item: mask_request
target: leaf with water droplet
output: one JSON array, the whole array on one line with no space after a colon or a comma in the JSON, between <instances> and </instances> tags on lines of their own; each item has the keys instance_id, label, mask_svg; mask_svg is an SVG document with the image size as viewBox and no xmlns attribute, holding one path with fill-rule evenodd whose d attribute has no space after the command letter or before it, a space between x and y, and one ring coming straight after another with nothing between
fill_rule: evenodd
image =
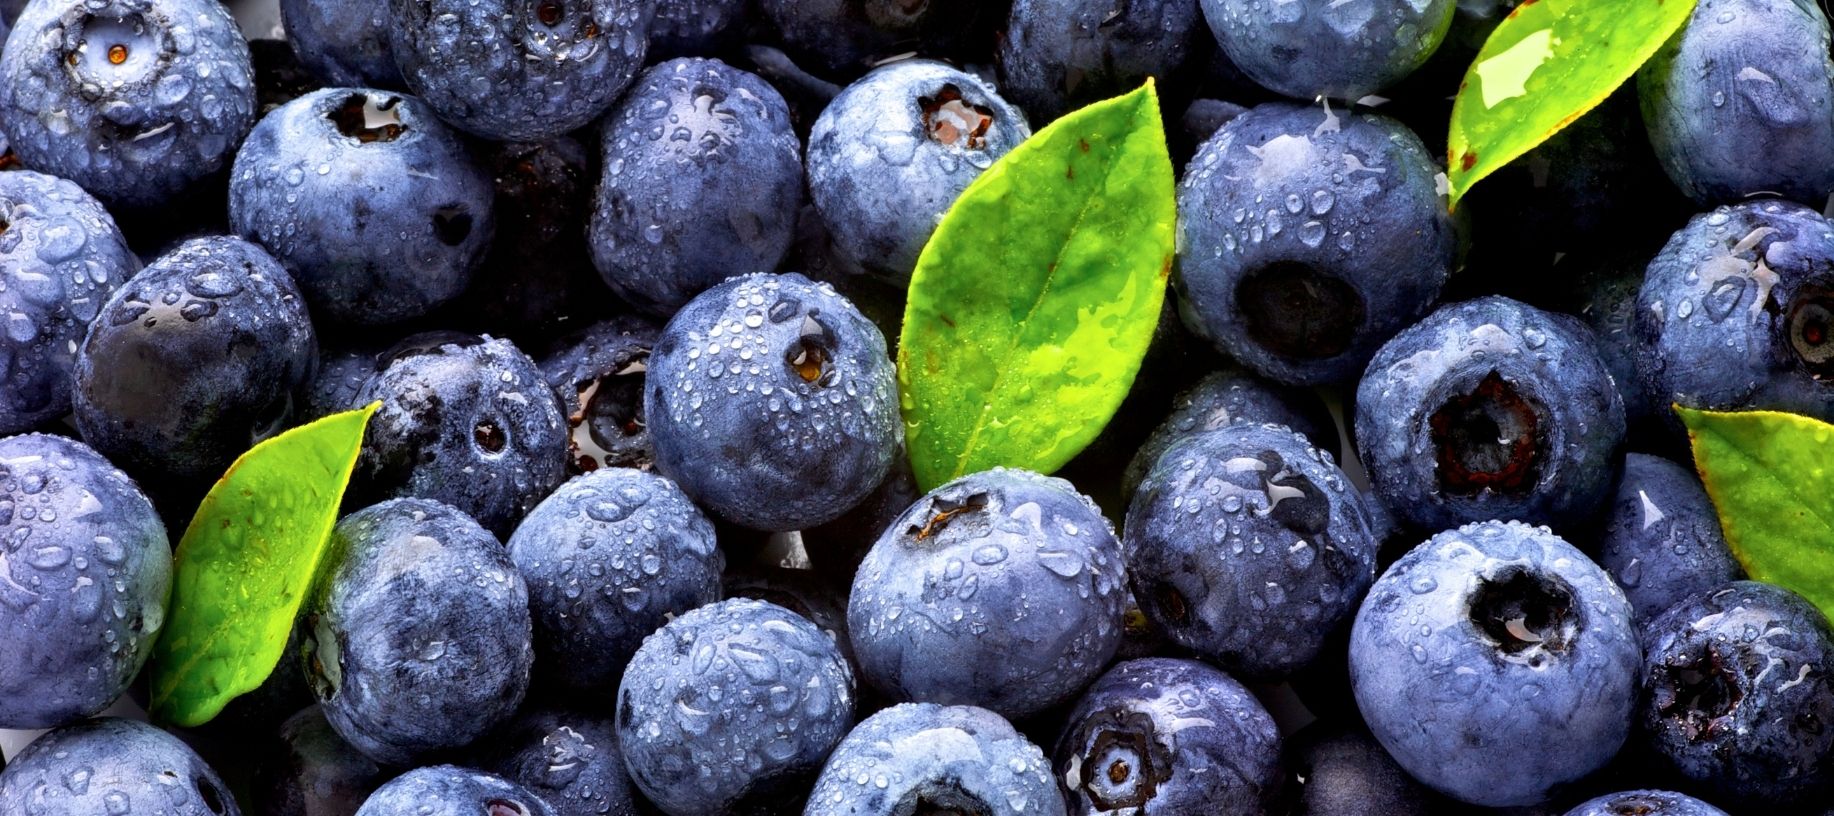
<instances>
[{"instance_id":1,"label":"leaf with water droplet","mask_svg":"<svg viewBox=\"0 0 1834 816\"><path fill-rule=\"evenodd\" d=\"M1156 93L1151 81L1137 91L1069 114L1028 139L984 172L957 200L922 253L909 292L899 352L899 377L909 451L918 481L926 490L962 475L1002 465L1050 473L1063 465L1096 437L1130 389L1158 321L1174 251L1175 203L1174 177Z\"/></svg>"},{"instance_id":2,"label":"leaf with water droplet","mask_svg":"<svg viewBox=\"0 0 1834 816\"><path fill-rule=\"evenodd\" d=\"M333 415L268 439L242 455L206 495L178 546L169 619L151 657L151 713L157 720L193 728L215 717L231 699L259 688L280 661L300 604L314 581L370 418L380 402L362 409Z\"/></svg>"},{"instance_id":3,"label":"leaf with water droplet","mask_svg":"<svg viewBox=\"0 0 1834 816\"><path fill-rule=\"evenodd\" d=\"M1803 596L1834 617L1834 471L1827 464L1834 459L1834 426L1811 418L1773 411L1727 412L1702 411L1675 406L1689 432L1697 468L1720 517L1722 528L1734 554L1752 578L1785 587Z\"/></svg>"},{"instance_id":4,"label":"leaf with water droplet","mask_svg":"<svg viewBox=\"0 0 1834 816\"><path fill-rule=\"evenodd\" d=\"M1601 103L1636 72L1688 19L1696 0L1526 0L1495 28L1468 70L1454 104L1448 141L1450 196L1454 206L1480 180L1533 149Z\"/></svg>"}]
</instances>

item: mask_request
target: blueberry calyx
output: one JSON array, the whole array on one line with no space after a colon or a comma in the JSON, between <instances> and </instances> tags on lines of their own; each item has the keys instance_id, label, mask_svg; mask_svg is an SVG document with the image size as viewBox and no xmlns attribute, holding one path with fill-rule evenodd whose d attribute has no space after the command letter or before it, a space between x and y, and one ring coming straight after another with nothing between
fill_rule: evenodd
<instances>
[{"instance_id":1,"label":"blueberry calyx","mask_svg":"<svg viewBox=\"0 0 1834 816\"><path fill-rule=\"evenodd\" d=\"M1834 292L1817 287L1802 292L1791 299L1787 324L1789 346L1813 379L1819 380L1834 376Z\"/></svg>"},{"instance_id":2,"label":"blueberry calyx","mask_svg":"<svg viewBox=\"0 0 1834 816\"><path fill-rule=\"evenodd\" d=\"M1676 722L1684 735L1691 741L1707 738L1735 711L1743 698L1743 691L1721 655L1713 648L1706 648L1699 653L1654 667L1670 682L1658 684L1658 710L1662 716Z\"/></svg>"},{"instance_id":3,"label":"blueberry calyx","mask_svg":"<svg viewBox=\"0 0 1834 816\"><path fill-rule=\"evenodd\" d=\"M996 810L952 781L928 782L918 787L907 796L908 804L902 803L890 812L896 813L909 813L913 816L994 816Z\"/></svg>"},{"instance_id":4,"label":"blueberry calyx","mask_svg":"<svg viewBox=\"0 0 1834 816\"><path fill-rule=\"evenodd\" d=\"M1096 732L1082 761L1081 774L1082 789L1097 808L1104 811L1143 808L1152 800L1165 775L1158 767L1152 752L1150 718L1134 711L1117 716L1119 722Z\"/></svg>"},{"instance_id":5,"label":"blueberry calyx","mask_svg":"<svg viewBox=\"0 0 1834 816\"><path fill-rule=\"evenodd\" d=\"M1437 459L1439 484L1446 492L1473 496L1487 489L1518 494L1532 489L1538 480L1545 441L1539 431L1542 412L1536 404L1493 370L1470 392L1447 399L1430 417L1429 422Z\"/></svg>"},{"instance_id":6,"label":"blueberry calyx","mask_svg":"<svg viewBox=\"0 0 1834 816\"><path fill-rule=\"evenodd\" d=\"M968 150L983 150L986 145L985 136L994 123L994 112L989 108L969 103L963 97L959 88L953 84L945 84L935 96L919 98L919 104L923 111L924 130L931 139L947 147Z\"/></svg>"},{"instance_id":7,"label":"blueberry calyx","mask_svg":"<svg viewBox=\"0 0 1834 816\"><path fill-rule=\"evenodd\" d=\"M502 452L507 444L507 437L502 427L492 419L476 423L474 430L474 440L481 450L488 454L497 454Z\"/></svg>"},{"instance_id":8,"label":"blueberry calyx","mask_svg":"<svg viewBox=\"0 0 1834 816\"><path fill-rule=\"evenodd\" d=\"M1504 660L1540 668L1549 655L1563 655L1584 628L1572 588L1559 578L1534 572L1519 566L1511 566L1492 577L1481 579L1469 602L1469 619L1496 648L1497 654Z\"/></svg>"},{"instance_id":9,"label":"blueberry calyx","mask_svg":"<svg viewBox=\"0 0 1834 816\"><path fill-rule=\"evenodd\" d=\"M485 816L529 816L529 810L519 802L502 799L492 799L485 804Z\"/></svg>"},{"instance_id":10,"label":"blueberry calyx","mask_svg":"<svg viewBox=\"0 0 1834 816\"><path fill-rule=\"evenodd\" d=\"M938 496L932 501L930 518L921 526L911 525L907 532L920 543L939 534L959 515L984 510L989 503L989 495L984 492L978 492L958 501L945 496Z\"/></svg>"},{"instance_id":11,"label":"blueberry calyx","mask_svg":"<svg viewBox=\"0 0 1834 816\"><path fill-rule=\"evenodd\" d=\"M1273 353L1292 360L1315 360L1335 357L1348 351L1367 320L1367 308L1363 297L1347 282L1305 264L1281 260L1250 271L1237 284L1235 294L1248 336Z\"/></svg>"},{"instance_id":12,"label":"blueberry calyx","mask_svg":"<svg viewBox=\"0 0 1834 816\"><path fill-rule=\"evenodd\" d=\"M363 144L394 141L409 129L401 120L398 109L399 97L391 96L377 98L366 94L356 93L349 96L327 114L340 133Z\"/></svg>"}]
</instances>

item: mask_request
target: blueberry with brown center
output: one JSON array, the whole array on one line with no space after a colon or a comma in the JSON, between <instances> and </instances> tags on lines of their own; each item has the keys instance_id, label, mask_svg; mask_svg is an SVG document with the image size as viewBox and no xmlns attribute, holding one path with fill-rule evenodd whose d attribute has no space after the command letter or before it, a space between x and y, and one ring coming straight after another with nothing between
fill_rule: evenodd
<instances>
[{"instance_id":1,"label":"blueberry with brown center","mask_svg":"<svg viewBox=\"0 0 1834 816\"><path fill-rule=\"evenodd\" d=\"M357 816L417 816L430 813L457 814L476 814L480 816L560 816L541 797L520 785L492 774L451 765L438 765L409 771L379 788L356 812Z\"/></svg>"},{"instance_id":2,"label":"blueberry with brown center","mask_svg":"<svg viewBox=\"0 0 1834 816\"><path fill-rule=\"evenodd\" d=\"M1597 352L1592 333L1573 318L1548 313L1507 298L1489 297L1445 306L1391 340L1376 354L1359 386L1355 414L1356 441L1376 492L1403 523L1418 530L1440 530L1475 521L1510 519L1559 527L1588 522L1608 498L1619 468L1626 426L1621 396Z\"/></svg>"}]
</instances>

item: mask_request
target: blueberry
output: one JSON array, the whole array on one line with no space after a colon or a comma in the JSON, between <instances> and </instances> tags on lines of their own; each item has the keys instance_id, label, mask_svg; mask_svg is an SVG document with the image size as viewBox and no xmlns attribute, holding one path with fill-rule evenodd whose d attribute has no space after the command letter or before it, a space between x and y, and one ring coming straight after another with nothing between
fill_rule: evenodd
<instances>
[{"instance_id":1,"label":"blueberry","mask_svg":"<svg viewBox=\"0 0 1834 816\"><path fill-rule=\"evenodd\" d=\"M408 87L452 125L481 137L499 141L541 141L580 129L599 117L621 95L644 60L656 0L389 0L392 24L390 48Z\"/></svg>"},{"instance_id":2,"label":"blueberry","mask_svg":"<svg viewBox=\"0 0 1834 816\"><path fill-rule=\"evenodd\" d=\"M1834 416L1834 321L1834 225L1810 208L1772 200L1746 202L1697 216L1677 232L1649 265L1638 297L1635 329L1637 361L1651 399L1663 407L1674 401L1693 408L1725 410L1769 409L1798 413L1826 420ZM1680 437L1680 422L1665 410L1673 437Z\"/></svg>"},{"instance_id":3,"label":"blueberry","mask_svg":"<svg viewBox=\"0 0 1834 816\"><path fill-rule=\"evenodd\" d=\"M357 402L383 402L372 419L358 463L354 489L366 498L413 496L449 503L498 535L507 535L521 518L566 478L567 430L552 392L532 361L508 341L451 333L433 333L408 337L378 359L380 372L371 379Z\"/></svg>"},{"instance_id":4,"label":"blueberry","mask_svg":"<svg viewBox=\"0 0 1834 816\"><path fill-rule=\"evenodd\" d=\"M364 390L377 373L381 351L365 343L353 346L335 347L321 346L317 369L298 412L301 422L315 420L332 414L362 408L366 404L361 401Z\"/></svg>"},{"instance_id":5,"label":"blueberry","mask_svg":"<svg viewBox=\"0 0 1834 816\"><path fill-rule=\"evenodd\" d=\"M714 527L669 479L636 470L608 467L567 482L529 513L508 541L510 557L529 584L542 678L581 692L614 686L644 637L676 616L719 599L723 557L716 545Z\"/></svg>"},{"instance_id":6,"label":"blueberry","mask_svg":"<svg viewBox=\"0 0 1834 816\"><path fill-rule=\"evenodd\" d=\"M403 79L390 48L390 10L388 4L379 0L279 0L279 11L285 37L301 63L321 82L332 87L375 88L400 88Z\"/></svg>"},{"instance_id":7,"label":"blueberry","mask_svg":"<svg viewBox=\"0 0 1834 816\"><path fill-rule=\"evenodd\" d=\"M976 816L1018 816L1065 813L1065 805L1043 752L996 713L973 707L918 703L897 705L874 714L853 729L828 758L810 796L804 816L904 816L908 814L972 814Z\"/></svg>"},{"instance_id":8,"label":"blueberry","mask_svg":"<svg viewBox=\"0 0 1834 816\"><path fill-rule=\"evenodd\" d=\"M143 722L104 717L71 724L42 735L20 752L0 775L0 816L55 814L59 816L119 816L137 805L141 812L172 816L237 816L241 812L222 780L196 753L177 738Z\"/></svg>"},{"instance_id":9,"label":"blueberry","mask_svg":"<svg viewBox=\"0 0 1834 816\"><path fill-rule=\"evenodd\" d=\"M422 816L426 814L481 814L485 816L561 816L538 796L522 786L491 774L449 765L436 765L412 770L383 785L356 811L355 816Z\"/></svg>"},{"instance_id":10,"label":"blueberry","mask_svg":"<svg viewBox=\"0 0 1834 816\"><path fill-rule=\"evenodd\" d=\"M656 0L656 11L649 30L649 53L652 58L708 54L731 42L743 30L750 4L748 0Z\"/></svg>"},{"instance_id":11,"label":"blueberry","mask_svg":"<svg viewBox=\"0 0 1834 816\"><path fill-rule=\"evenodd\" d=\"M68 413L70 406L70 377L75 361L75 349L108 296L141 268L114 221L100 203L71 182L30 171L0 172L0 313L8 315L0 340L0 435L18 433L42 426Z\"/></svg>"},{"instance_id":12,"label":"blueberry","mask_svg":"<svg viewBox=\"0 0 1834 816\"><path fill-rule=\"evenodd\" d=\"M85 440L116 464L145 481L170 478L190 485L216 479L240 453L289 426L296 402L303 399L317 359L316 334L300 292L287 272L260 247L234 237L208 237L189 240L162 256L110 296L77 353L73 390L74 418Z\"/></svg>"},{"instance_id":13,"label":"blueberry","mask_svg":"<svg viewBox=\"0 0 1834 816\"><path fill-rule=\"evenodd\" d=\"M920 50L926 54L949 54L964 44L1001 10L974 0L758 0L761 13L781 35L786 46L799 57L827 72L840 75L853 75L882 60Z\"/></svg>"},{"instance_id":14,"label":"blueberry","mask_svg":"<svg viewBox=\"0 0 1834 816\"><path fill-rule=\"evenodd\" d=\"M937 488L907 510L886 529L857 571L848 608L848 628L861 672L878 689L896 700L980 706L1009 717L1023 717L1071 699L1104 669L1119 644L1125 598L1121 546L1099 509L1067 482L1019 470L997 469L966 476Z\"/></svg>"},{"instance_id":15,"label":"blueberry","mask_svg":"<svg viewBox=\"0 0 1834 816\"><path fill-rule=\"evenodd\" d=\"M1690 20L1638 73L1637 86L1649 138L1670 178L1688 195L1701 204L1730 203L1758 193L1778 195L1820 208L1834 190L1834 93L1834 57L1830 57L1830 27L1826 12L1809 0L1705 0L1694 7Z\"/></svg>"},{"instance_id":16,"label":"blueberry","mask_svg":"<svg viewBox=\"0 0 1834 816\"><path fill-rule=\"evenodd\" d=\"M378 763L401 766L440 750L464 746L510 716L523 699L533 662L532 629L526 585L503 546L487 531L453 507L423 499L397 499L347 515L335 526L325 566L301 613L301 663L328 721L343 738Z\"/></svg>"},{"instance_id":17,"label":"blueberry","mask_svg":"<svg viewBox=\"0 0 1834 816\"><path fill-rule=\"evenodd\" d=\"M1440 798L1404 772L1361 724L1345 726L1319 721L1300 731L1289 746L1293 771L1305 781L1294 816L1427 816L1442 807Z\"/></svg>"},{"instance_id":18,"label":"blueberry","mask_svg":"<svg viewBox=\"0 0 1834 816\"><path fill-rule=\"evenodd\" d=\"M1488 519L1510 519L1565 528L1587 523L1607 500L1618 471L1626 428L1622 400L1595 347L1593 334L1575 318L1545 312L1507 298L1487 297L1444 306L1382 346L1357 389L1355 420L1357 446L1376 492L1399 520L1416 529L1435 530Z\"/></svg>"},{"instance_id":19,"label":"blueberry","mask_svg":"<svg viewBox=\"0 0 1834 816\"><path fill-rule=\"evenodd\" d=\"M1222 351L1278 383L1315 384L1354 378L1381 343L1426 312L1438 295L1453 265L1456 238L1442 190L1445 181L1424 145L1400 123L1375 114L1336 112L1288 103L1268 103L1233 118L1204 143L1184 173L1177 200L1182 236L1176 282L1188 324Z\"/></svg>"},{"instance_id":20,"label":"blueberry","mask_svg":"<svg viewBox=\"0 0 1834 816\"><path fill-rule=\"evenodd\" d=\"M1143 2L1081 2L1077 0L1015 0L998 55L1002 91L1035 121L1047 122L1074 108L1131 91L1152 76L1163 82L1178 74L1199 44L1204 28L1198 0L1147 0Z\"/></svg>"},{"instance_id":21,"label":"blueberry","mask_svg":"<svg viewBox=\"0 0 1834 816\"><path fill-rule=\"evenodd\" d=\"M556 342L547 357L540 361L540 369L561 403L569 428L569 452L573 469L582 472L608 467L649 469L654 463L654 454L644 410L644 391L649 357L660 328L644 318L626 315L595 323Z\"/></svg>"},{"instance_id":22,"label":"blueberry","mask_svg":"<svg viewBox=\"0 0 1834 816\"><path fill-rule=\"evenodd\" d=\"M594 261L606 284L625 301L656 314L669 315L697 294L735 275L774 272L794 237L803 184L800 147L782 96L759 77L730 67L718 60L684 59L670 60L645 70L605 120L602 133L604 169L589 229Z\"/></svg>"},{"instance_id":23,"label":"blueberry","mask_svg":"<svg viewBox=\"0 0 1834 816\"><path fill-rule=\"evenodd\" d=\"M919 256L941 217L977 176L1032 134L1023 115L980 79L943 64L925 60L906 60L881 67L847 87L821 114L808 138L807 175L811 199L827 224L836 247L845 257L902 290L908 283Z\"/></svg>"},{"instance_id":24,"label":"blueberry","mask_svg":"<svg viewBox=\"0 0 1834 816\"><path fill-rule=\"evenodd\" d=\"M1119 664L1098 679L1078 702L1054 750L1054 767L1074 816L1129 812L1149 816L1208 813L1253 814L1275 812L1284 781L1279 732L1274 720L1248 690L1227 675L1198 661L1149 657Z\"/></svg>"},{"instance_id":25,"label":"blueberry","mask_svg":"<svg viewBox=\"0 0 1834 816\"><path fill-rule=\"evenodd\" d=\"M1296 3L1268 4L1247 0L1202 0L1203 13L1224 54L1245 74L1264 87L1293 98L1310 100L1318 96L1354 101L1393 85L1424 64L1443 40L1451 24L1456 3L1451 0L1383 0L1356 4L1311 0Z\"/></svg>"},{"instance_id":26,"label":"blueberry","mask_svg":"<svg viewBox=\"0 0 1834 816\"><path fill-rule=\"evenodd\" d=\"M1128 572L1144 612L1176 641L1242 677L1273 680L1289 676L1317 658L1329 633L1350 618L1375 576L1377 544L1362 497L1328 455L1285 426L1239 425L1193 435L1171 444L1141 484L1127 513L1125 536Z\"/></svg>"},{"instance_id":27,"label":"blueberry","mask_svg":"<svg viewBox=\"0 0 1834 816\"><path fill-rule=\"evenodd\" d=\"M669 321L650 358L645 407L659 471L675 479L698 504L730 521L761 530L794 530L830 522L867 496L885 477L903 440L893 368L881 332L829 286L792 274L735 277L697 296Z\"/></svg>"},{"instance_id":28,"label":"blueberry","mask_svg":"<svg viewBox=\"0 0 1834 816\"><path fill-rule=\"evenodd\" d=\"M315 705L298 712L281 726L274 754L257 767L255 787L257 813L263 816L326 816L354 813L369 795L386 780L383 769L340 737L325 718L321 709Z\"/></svg>"},{"instance_id":29,"label":"blueberry","mask_svg":"<svg viewBox=\"0 0 1834 816\"><path fill-rule=\"evenodd\" d=\"M701 816L786 812L854 722L853 674L832 640L808 621L774 604L737 598L705 606L678 617L647 638L630 663L619 686L616 723L620 746L632 778L652 803L671 816Z\"/></svg>"},{"instance_id":30,"label":"blueberry","mask_svg":"<svg viewBox=\"0 0 1834 816\"><path fill-rule=\"evenodd\" d=\"M918 487L908 456L901 448L894 456L891 470L877 488L844 515L823 525L799 531L801 538L814 570L846 591L850 588L859 566L875 542L924 493Z\"/></svg>"},{"instance_id":31,"label":"blueberry","mask_svg":"<svg viewBox=\"0 0 1834 816\"><path fill-rule=\"evenodd\" d=\"M612 718L555 709L529 709L473 745L467 752L466 763L520 785L545 801L557 816L635 816L639 813L618 745Z\"/></svg>"},{"instance_id":32,"label":"blueberry","mask_svg":"<svg viewBox=\"0 0 1834 816\"><path fill-rule=\"evenodd\" d=\"M768 602L784 608L811 622L832 640L850 666L855 665L847 630L847 605L846 586L837 586L812 570L751 562L730 567L722 577L723 590L728 597L753 599Z\"/></svg>"},{"instance_id":33,"label":"blueberry","mask_svg":"<svg viewBox=\"0 0 1834 816\"><path fill-rule=\"evenodd\" d=\"M1703 801L1684 794L1655 790L1637 790L1610 794L1589 800L1568 811L1564 816L1727 816L1726 812Z\"/></svg>"},{"instance_id":34,"label":"blueberry","mask_svg":"<svg viewBox=\"0 0 1834 816\"><path fill-rule=\"evenodd\" d=\"M49 728L98 713L120 696L141 669L164 620L173 567L167 533L149 501L128 477L82 443L63 437L33 434L0 438L0 540L8 542L0 559L0 641L6 644L7 659L0 661L0 728Z\"/></svg>"},{"instance_id":35,"label":"blueberry","mask_svg":"<svg viewBox=\"0 0 1834 816\"><path fill-rule=\"evenodd\" d=\"M266 246L293 273L318 315L344 323L381 324L419 316L462 293L489 247L494 229L492 181L470 158L460 140L416 98L355 89L325 89L300 98L263 117L237 155L230 184L230 220L237 232Z\"/></svg>"},{"instance_id":36,"label":"blueberry","mask_svg":"<svg viewBox=\"0 0 1834 816\"><path fill-rule=\"evenodd\" d=\"M1195 434L1234 425L1282 424L1304 435L1313 446L1328 453L1339 449L1338 431L1326 405L1315 392L1276 384L1245 370L1232 366L1209 374L1176 398L1170 414L1151 434L1128 463L1123 479L1123 497L1130 500L1138 485L1170 445Z\"/></svg>"},{"instance_id":37,"label":"blueberry","mask_svg":"<svg viewBox=\"0 0 1834 816\"><path fill-rule=\"evenodd\" d=\"M1638 295L1644 281L1644 271L1654 251L1624 249L1589 258L1566 261L1581 266L1565 309L1585 322L1593 331L1600 360L1610 373L1625 406L1627 428L1633 436L1644 430L1660 427L1660 415L1668 413L1668 405L1658 405L1648 392L1637 365L1637 343L1635 329Z\"/></svg>"},{"instance_id":38,"label":"blueberry","mask_svg":"<svg viewBox=\"0 0 1834 816\"><path fill-rule=\"evenodd\" d=\"M1641 742L1681 778L1719 800L1752 810L1826 803L1834 770L1834 732L1825 725L1834 721L1834 685L1828 676L1834 653L1834 632L1821 612L1797 594L1769 584L1741 581L1691 594L1642 627L1645 655L1639 716Z\"/></svg>"},{"instance_id":39,"label":"blueberry","mask_svg":"<svg viewBox=\"0 0 1834 816\"><path fill-rule=\"evenodd\" d=\"M0 129L26 166L71 180L108 204L141 209L157 207L224 167L255 119L255 91L250 51L225 7L214 0L47 0L30 4L17 21L0 62Z\"/></svg>"},{"instance_id":40,"label":"blueberry","mask_svg":"<svg viewBox=\"0 0 1834 816\"><path fill-rule=\"evenodd\" d=\"M1630 600L1640 621L1649 621L1685 597L1744 577L1744 572L1732 554L1721 529L1718 515L1698 477L1690 470L1663 458L1634 453L1628 455L1598 546L1598 563L1610 572Z\"/></svg>"},{"instance_id":41,"label":"blueberry","mask_svg":"<svg viewBox=\"0 0 1834 816\"><path fill-rule=\"evenodd\" d=\"M1629 603L1607 574L1571 545L1544 529L1513 522L1484 522L1441 533L1407 554L1377 580L1355 618L1349 662L1356 701L1373 734L1409 774L1439 791L1470 804L1493 807L1534 805L1548 800L1550 792L1603 766L1616 754L1630 732L1636 699L1640 656Z\"/></svg>"}]
</instances>

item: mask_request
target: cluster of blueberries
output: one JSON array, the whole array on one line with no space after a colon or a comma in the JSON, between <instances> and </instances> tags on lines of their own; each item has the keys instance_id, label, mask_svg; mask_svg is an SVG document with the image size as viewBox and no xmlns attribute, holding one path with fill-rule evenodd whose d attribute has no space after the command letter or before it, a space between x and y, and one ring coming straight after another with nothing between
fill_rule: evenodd
<instances>
[{"instance_id":1,"label":"cluster of blueberries","mask_svg":"<svg viewBox=\"0 0 1834 816\"><path fill-rule=\"evenodd\" d=\"M747 816L1630 814L1834 814L1834 628L1794 592L1744 579L1669 404L1834 417L1834 171L1834 59L1827 13L1808 0L1705 0L1631 85L1448 210L1441 138L1452 94L1507 0L280 0L284 39L246 39L218 0L0 0L0 564L0 729L50 729L0 764L0 816ZM1099 439L1056 477L1006 468L970 474L921 494L910 471L892 349L906 284L936 223L977 175L1065 111L1136 87L1157 77L1179 166L1177 287L1132 393ZM144 663L170 612L174 533L235 456L287 427L378 402L328 554L275 673L204 728L170 729L101 714L125 694L145 704Z\"/></svg>"}]
</instances>

